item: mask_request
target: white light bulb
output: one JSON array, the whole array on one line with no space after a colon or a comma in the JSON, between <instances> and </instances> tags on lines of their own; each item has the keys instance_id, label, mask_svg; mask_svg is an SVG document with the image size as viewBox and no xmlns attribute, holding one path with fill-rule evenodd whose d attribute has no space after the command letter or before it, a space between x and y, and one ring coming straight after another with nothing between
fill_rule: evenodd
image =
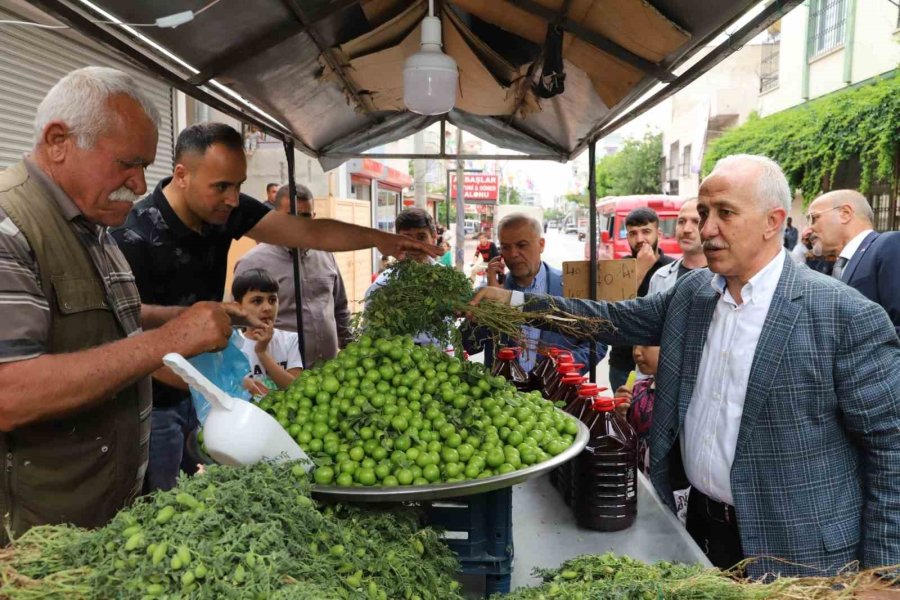
<instances>
[{"instance_id":1,"label":"white light bulb","mask_svg":"<svg viewBox=\"0 0 900 600\"><path fill-rule=\"evenodd\" d=\"M426 115L444 114L452 110L455 103L458 79L458 69L454 59L441 51L441 29L440 20L435 17L424 17L422 25L422 46L419 52L408 58L404 66L404 103L411 112Z\"/></svg>"}]
</instances>

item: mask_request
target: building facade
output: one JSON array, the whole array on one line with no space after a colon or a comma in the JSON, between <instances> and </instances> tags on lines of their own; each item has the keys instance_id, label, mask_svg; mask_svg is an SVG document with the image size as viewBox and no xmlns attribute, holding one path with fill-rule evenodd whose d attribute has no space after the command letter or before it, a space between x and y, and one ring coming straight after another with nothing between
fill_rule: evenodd
<instances>
[{"instance_id":1,"label":"building facade","mask_svg":"<svg viewBox=\"0 0 900 600\"><path fill-rule=\"evenodd\" d=\"M764 117L882 77L895 76L900 62L900 5L892 0L808 0L782 18L771 42L770 60L761 62L762 85L759 97L759 114ZM900 136L897 137L893 174L888 180L874 181L866 194L874 210L877 230L900 229ZM859 160L853 159L840 164L830 189L860 187L861 167Z\"/></svg>"},{"instance_id":2,"label":"building facade","mask_svg":"<svg viewBox=\"0 0 900 600\"><path fill-rule=\"evenodd\" d=\"M764 48L762 44L749 44L733 54L716 67L671 98L670 103L671 118L663 131L664 166L662 176L662 191L667 194L685 197L697 196L701 175L701 164L706 144L726 130L744 123L757 107L760 80L759 67Z\"/></svg>"},{"instance_id":3,"label":"building facade","mask_svg":"<svg viewBox=\"0 0 900 600\"><path fill-rule=\"evenodd\" d=\"M33 123L39 103L54 84L70 71L87 66L106 66L124 71L132 75L160 112L161 122L155 162L146 171L147 186L151 188L162 178L171 173L177 127L174 106L174 91L169 85L107 48L68 28L52 29L12 24L3 24L0 48L0 169L14 164L33 148L35 141ZM48 25L61 26L59 22L25 2L7 0L0 3L0 20L35 22Z\"/></svg>"}]
</instances>

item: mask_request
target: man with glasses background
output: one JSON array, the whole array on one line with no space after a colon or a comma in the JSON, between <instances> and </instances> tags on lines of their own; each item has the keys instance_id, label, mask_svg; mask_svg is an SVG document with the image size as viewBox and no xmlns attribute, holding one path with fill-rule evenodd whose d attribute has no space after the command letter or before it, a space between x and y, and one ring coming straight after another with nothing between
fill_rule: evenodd
<instances>
[{"instance_id":1,"label":"man with glasses background","mask_svg":"<svg viewBox=\"0 0 900 600\"><path fill-rule=\"evenodd\" d=\"M815 239L813 247L814 254L837 256L832 273L833 277L840 279L886 310L895 328L900 336L900 232L877 233L873 230L874 213L866 198L855 190L836 190L818 197L810 205L807 219Z\"/></svg>"}]
</instances>

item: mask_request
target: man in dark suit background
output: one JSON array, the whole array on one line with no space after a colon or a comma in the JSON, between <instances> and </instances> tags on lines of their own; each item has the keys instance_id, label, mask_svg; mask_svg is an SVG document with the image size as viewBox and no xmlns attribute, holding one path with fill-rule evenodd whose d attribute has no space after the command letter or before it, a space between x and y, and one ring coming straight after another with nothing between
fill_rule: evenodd
<instances>
[{"instance_id":1,"label":"man in dark suit background","mask_svg":"<svg viewBox=\"0 0 900 600\"><path fill-rule=\"evenodd\" d=\"M810 205L807 219L817 238L815 250L819 255L837 255L832 275L854 288L886 310L899 336L900 334L900 232L877 233L873 229L874 213L866 198L855 190L836 190L818 197Z\"/></svg>"}]
</instances>

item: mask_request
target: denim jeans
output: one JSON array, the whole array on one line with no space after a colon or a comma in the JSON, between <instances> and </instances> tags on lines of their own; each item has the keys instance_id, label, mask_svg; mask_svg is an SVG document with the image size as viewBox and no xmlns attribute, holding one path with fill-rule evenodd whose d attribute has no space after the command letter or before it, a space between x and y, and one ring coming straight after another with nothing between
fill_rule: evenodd
<instances>
[{"instance_id":1,"label":"denim jeans","mask_svg":"<svg viewBox=\"0 0 900 600\"><path fill-rule=\"evenodd\" d=\"M609 378L611 386L611 392L614 393L621 386L625 384L632 369L623 369L610 366L609 369Z\"/></svg>"},{"instance_id":2,"label":"denim jeans","mask_svg":"<svg viewBox=\"0 0 900 600\"><path fill-rule=\"evenodd\" d=\"M168 490L174 487L180 471L190 474L196 473L199 459L193 452L187 451L191 437L196 435L196 431L199 425L191 398L186 399L173 405L154 407L151 418L151 431L148 468L144 484L144 492L148 493L158 490Z\"/></svg>"}]
</instances>

